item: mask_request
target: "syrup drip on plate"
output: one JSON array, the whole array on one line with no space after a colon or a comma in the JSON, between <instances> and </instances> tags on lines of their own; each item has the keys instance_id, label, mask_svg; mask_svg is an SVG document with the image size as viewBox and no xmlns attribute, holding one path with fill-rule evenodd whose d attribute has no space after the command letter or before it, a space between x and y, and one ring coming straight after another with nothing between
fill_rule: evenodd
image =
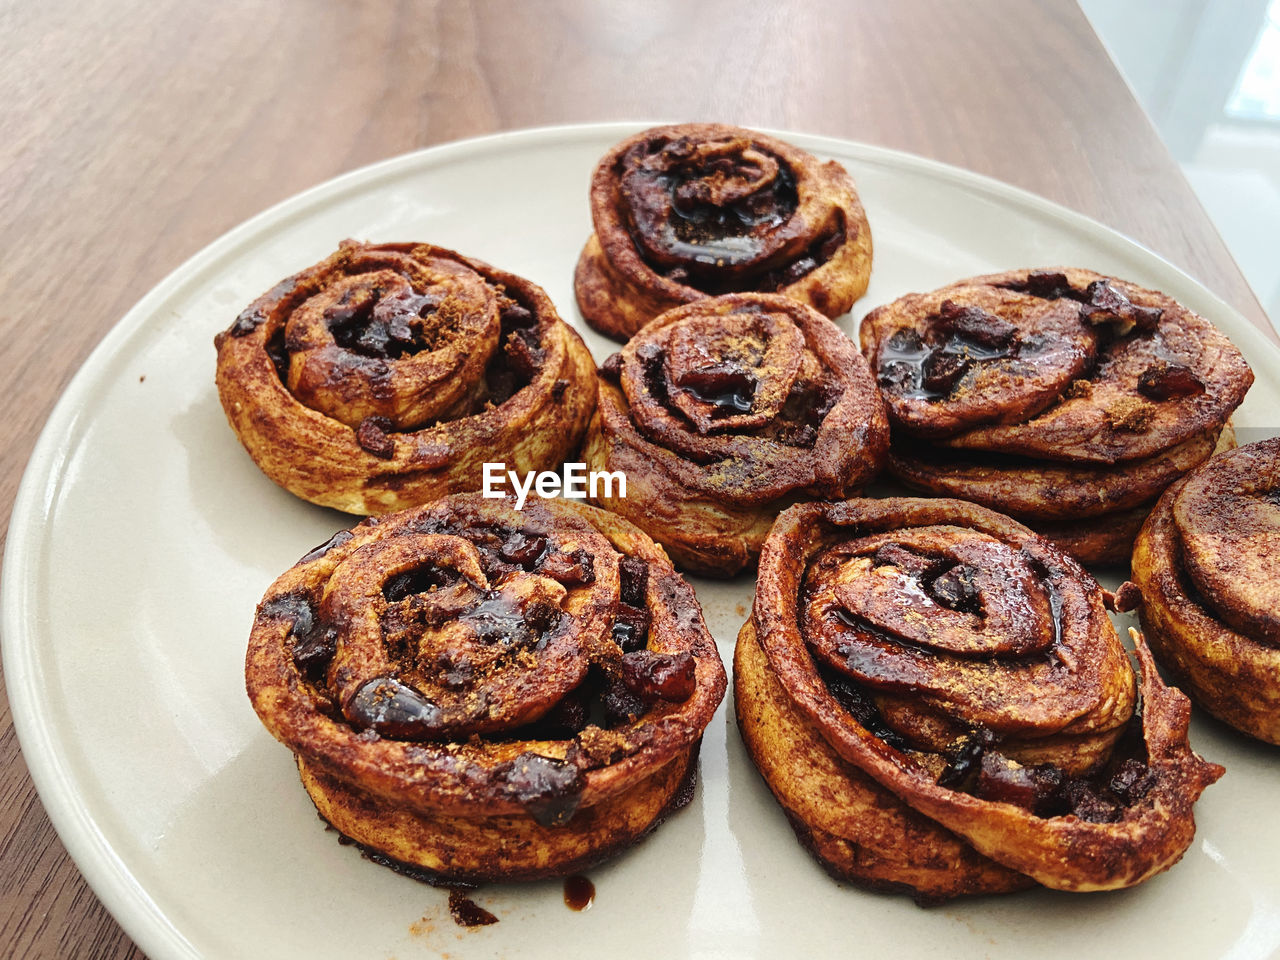
<instances>
[{"instance_id":1,"label":"syrup drip on plate","mask_svg":"<svg viewBox=\"0 0 1280 960\"><path fill-rule=\"evenodd\" d=\"M572 875L564 879L564 900L567 907L572 910L580 912L590 909L594 901L595 893L595 887L590 879L581 875Z\"/></svg>"}]
</instances>

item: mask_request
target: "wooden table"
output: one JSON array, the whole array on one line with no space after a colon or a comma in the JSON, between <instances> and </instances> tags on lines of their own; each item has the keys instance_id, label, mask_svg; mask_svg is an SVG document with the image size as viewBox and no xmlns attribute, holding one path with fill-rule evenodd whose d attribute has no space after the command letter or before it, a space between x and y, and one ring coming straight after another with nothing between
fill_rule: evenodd
<instances>
[{"instance_id":1,"label":"wooden table","mask_svg":"<svg viewBox=\"0 0 1280 960\"><path fill-rule=\"evenodd\" d=\"M179 263L233 225L286 196L361 164L456 138L536 125L622 119L712 119L850 138L915 152L1029 188L1119 229L1181 266L1269 332L1265 316L1183 177L1072 0L871 0L814 2L533 0L354 4L340 0L238 0L196 5L182 0L49 2L0 6L0 237L0 377L10 398L0 425L0 499L5 519L26 461L51 405L91 349L133 302ZM0 951L7 958L141 956L87 887L50 827L20 757L6 701L0 704Z\"/></svg>"}]
</instances>

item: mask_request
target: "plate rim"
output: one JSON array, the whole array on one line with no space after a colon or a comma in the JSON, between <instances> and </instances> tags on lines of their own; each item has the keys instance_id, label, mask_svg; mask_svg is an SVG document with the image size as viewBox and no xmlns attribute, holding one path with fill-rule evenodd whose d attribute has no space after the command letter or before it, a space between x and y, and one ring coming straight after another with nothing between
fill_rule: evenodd
<instances>
[{"instance_id":1,"label":"plate rim","mask_svg":"<svg viewBox=\"0 0 1280 960\"><path fill-rule=\"evenodd\" d=\"M400 154L344 172L283 199L234 226L181 262L120 317L82 362L52 408L24 468L11 511L0 583L0 648L13 725L23 759L44 808L69 856L99 900L143 952L157 960L204 957L162 910L116 852L75 787L51 726L34 709L43 675L29 628L35 611L33 562L40 560L44 525L34 521L48 516L74 445L76 423L88 412L84 402L109 365L169 299L227 259L246 241L348 194L410 170L454 163L471 155L606 137L612 142L667 121L612 121L527 127L451 141ZM812 153L852 156L863 162L908 171L953 184L1035 212L1127 254L1155 261L1217 314L1231 317L1246 332L1250 356L1260 350L1280 365L1280 351L1250 319L1180 267L1120 231L1033 192L986 175L904 151L858 141L760 126L750 128L785 139Z\"/></svg>"}]
</instances>

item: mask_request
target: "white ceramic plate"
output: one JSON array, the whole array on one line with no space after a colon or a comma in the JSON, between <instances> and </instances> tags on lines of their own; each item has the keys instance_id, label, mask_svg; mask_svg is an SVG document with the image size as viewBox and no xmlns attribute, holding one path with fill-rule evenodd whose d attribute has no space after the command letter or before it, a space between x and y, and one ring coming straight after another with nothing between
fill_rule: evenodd
<instances>
[{"instance_id":1,"label":"white ceramic plate","mask_svg":"<svg viewBox=\"0 0 1280 960\"><path fill-rule=\"evenodd\" d=\"M324 830L299 783L289 752L262 729L244 695L243 654L255 604L272 579L349 518L306 504L277 488L252 465L223 418L213 383L213 335L274 281L322 258L343 238L428 241L453 247L535 280L581 330L571 289L574 260L590 229L586 184L596 159L636 124L533 130L439 147L354 172L287 201L234 230L186 263L141 301L106 338L64 393L34 453L12 513L3 590L4 662L14 717L27 763L57 831L97 894L151 957L558 957L582 953L604 957L1093 956L1265 957L1280 946L1280 822L1275 818L1276 754L1198 718L1192 742L1229 772L1197 805L1198 837L1180 865L1134 891L1082 896L1041 891L922 909L903 897L871 894L831 881L801 848L741 747L727 700L707 731L696 801L640 846L590 874L599 892L593 910L570 913L557 882L488 888L476 895L502 922L464 931L449 921L444 893L367 862ZM1076 264L1159 287L1219 324L1250 357L1259 379L1236 421L1245 428L1271 426L1279 409L1280 358L1248 322L1171 265L1095 223L1008 186L918 158L830 139L782 134L801 147L845 163L859 184L877 247L872 282L854 317L909 290L925 290L965 276L1026 265ZM696 584L725 661L751 602L752 581ZM583 329L598 361L614 347Z\"/></svg>"}]
</instances>

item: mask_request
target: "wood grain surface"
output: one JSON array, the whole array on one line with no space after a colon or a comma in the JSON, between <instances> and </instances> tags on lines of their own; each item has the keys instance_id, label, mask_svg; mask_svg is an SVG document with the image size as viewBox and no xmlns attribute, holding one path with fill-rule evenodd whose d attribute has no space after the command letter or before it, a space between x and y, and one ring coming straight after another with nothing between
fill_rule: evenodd
<instances>
[{"instance_id":1,"label":"wood grain surface","mask_svg":"<svg viewBox=\"0 0 1280 960\"><path fill-rule=\"evenodd\" d=\"M111 325L157 281L222 232L276 201L346 170L402 152L472 135L535 125L625 119L706 119L837 136L912 151L1016 184L1083 212L1137 239L1186 270L1269 332L1261 309L1166 149L1072 0L865 0L794 2L732 0L389 2L342 0L228 0L207 4L170 0L0 1L0 151L0 377L8 399L0 425L0 500L4 522L39 429L67 381ZM6 701L0 703L0 955L11 958L122 958L142 956L89 890L50 827L20 757Z\"/></svg>"}]
</instances>

